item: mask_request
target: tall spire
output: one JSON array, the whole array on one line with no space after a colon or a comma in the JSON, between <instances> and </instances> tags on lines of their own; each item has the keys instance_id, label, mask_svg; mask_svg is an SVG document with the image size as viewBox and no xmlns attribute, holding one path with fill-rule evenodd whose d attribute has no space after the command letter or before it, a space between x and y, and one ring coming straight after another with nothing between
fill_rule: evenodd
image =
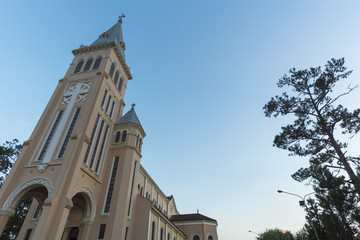
<instances>
[{"instance_id":1,"label":"tall spire","mask_svg":"<svg viewBox=\"0 0 360 240\"><path fill-rule=\"evenodd\" d=\"M97 40L93 42L90 46L101 45L106 43L115 42L115 43L119 49L123 58L125 59L125 52L124 54L125 48L125 44L123 40L122 27L122 20L125 16L123 13L119 18L118 22L105 32L101 34Z\"/></svg>"}]
</instances>

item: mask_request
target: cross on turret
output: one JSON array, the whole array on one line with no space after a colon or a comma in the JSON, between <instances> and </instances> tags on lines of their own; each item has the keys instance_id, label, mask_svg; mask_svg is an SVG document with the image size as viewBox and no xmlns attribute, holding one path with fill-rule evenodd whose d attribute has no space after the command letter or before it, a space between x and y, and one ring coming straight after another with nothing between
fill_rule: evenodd
<instances>
[{"instance_id":1,"label":"cross on turret","mask_svg":"<svg viewBox=\"0 0 360 240\"><path fill-rule=\"evenodd\" d=\"M120 17L119 15L119 20L117 21L122 23L122 20L125 16L122 12Z\"/></svg>"}]
</instances>

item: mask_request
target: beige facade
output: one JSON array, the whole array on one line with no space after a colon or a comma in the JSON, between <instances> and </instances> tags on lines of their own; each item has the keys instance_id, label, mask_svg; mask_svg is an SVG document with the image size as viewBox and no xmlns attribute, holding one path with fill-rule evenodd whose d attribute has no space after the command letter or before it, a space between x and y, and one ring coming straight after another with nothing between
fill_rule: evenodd
<instances>
[{"instance_id":1,"label":"beige facade","mask_svg":"<svg viewBox=\"0 0 360 240\"><path fill-rule=\"evenodd\" d=\"M143 140L146 135L135 112L134 106L123 116L124 98L128 82L132 77L125 61L125 45L122 38L121 20L89 46L83 46L73 51L75 57L64 77L59 82L47 106L29 139L25 143L18 158L0 191L0 232L2 232L9 218L20 201L26 197L30 197L34 199L17 239L49 240L88 239L168 240L213 240L218 239L216 230L217 224L216 220L197 214L188 214L182 215L178 212L173 196L166 196L141 165L141 151Z\"/></svg>"}]
</instances>

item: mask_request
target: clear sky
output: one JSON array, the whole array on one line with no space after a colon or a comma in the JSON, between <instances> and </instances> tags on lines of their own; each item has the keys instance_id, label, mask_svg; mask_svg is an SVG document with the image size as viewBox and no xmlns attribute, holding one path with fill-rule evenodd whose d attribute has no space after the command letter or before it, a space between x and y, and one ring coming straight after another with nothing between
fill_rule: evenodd
<instances>
[{"instance_id":1,"label":"clear sky","mask_svg":"<svg viewBox=\"0 0 360 240\"><path fill-rule=\"evenodd\" d=\"M75 1L13 0L0 2L0 71L0 100L2 104L0 116L0 143L17 137L22 142L28 139L52 94L58 82L64 75L73 57L71 50L78 48L80 44L89 45L102 33L115 24L122 11L126 16L123 23L127 62L134 78L129 82L125 98L127 112L132 103L136 103L136 112L147 134L144 141L142 164L167 195L174 195L180 213L192 213L199 209L201 213L217 220L219 240L251 240L256 237L247 230L259 232L276 227L295 231L303 226L305 214L294 197L278 194L275 190L280 189L303 195L312 191L311 187L294 181L290 176L301 166L307 166L307 160L288 156L287 152L272 147L272 139L289 119L267 119L261 110L270 97L283 91L276 86L276 81L292 67L301 68L324 65L330 58L345 57L347 66L354 71L350 79L360 84L360 1L305 0L301 1L271 0L248 1L242 0L227 1L171 0ZM359 89L347 103L358 105L360 93Z\"/></svg>"}]
</instances>

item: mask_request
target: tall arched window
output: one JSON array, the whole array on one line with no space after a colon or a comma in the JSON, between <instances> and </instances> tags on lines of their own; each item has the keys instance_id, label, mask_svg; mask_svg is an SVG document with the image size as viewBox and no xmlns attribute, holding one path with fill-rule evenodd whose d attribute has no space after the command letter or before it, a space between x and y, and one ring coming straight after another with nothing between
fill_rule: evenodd
<instances>
[{"instance_id":1,"label":"tall arched window","mask_svg":"<svg viewBox=\"0 0 360 240\"><path fill-rule=\"evenodd\" d=\"M116 132L115 139L115 141L113 142L118 143L120 141L120 137L121 133L120 131Z\"/></svg>"},{"instance_id":2,"label":"tall arched window","mask_svg":"<svg viewBox=\"0 0 360 240\"><path fill-rule=\"evenodd\" d=\"M123 78L120 78L120 82L118 86L118 89L120 93L122 91L123 79Z\"/></svg>"},{"instance_id":3,"label":"tall arched window","mask_svg":"<svg viewBox=\"0 0 360 240\"><path fill-rule=\"evenodd\" d=\"M136 144L137 147L139 147L139 135L137 135Z\"/></svg>"},{"instance_id":4,"label":"tall arched window","mask_svg":"<svg viewBox=\"0 0 360 240\"><path fill-rule=\"evenodd\" d=\"M75 68L74 73L76 73L80 72L81 69L84 63L84 61L82 60L79 62L78 63Z\"/></svg>"},{"instance_id":5,"label":"tall arched window","mask_svg":"<svg viewBox=\"0 0 360 240\"><path fill-rule=\"evenodd\" d=\"M197 235L196 234L193 238L193 240L200 240L200 237Z\"/></svg>"},{"instance_id":6,"label":"tall arched window","mask_svg":"<svg viewBox=\"0 0 360 240\"><path fill-rule=\"evenodd\" d=\"M114 84L117 85L119 78L119 71L116 71L114 79Z\"/></svg>"},{"instance_id":7,"label":"tall arched window","mask_svg":"<svg viewBox=\"0 0 360 240\"><path fill-rule=\"evenodd\" d=\"M143 144L142 139L143 138L140 138L139 143L139 147L140 151L142 147L142 142Z\"/></svg>"},{"instance_id":8,"label":"tall arched window","mask_svg":"<svg viewBox=\"0 0 360 240\"><path fill-rule=\"evenodd\" d=\"M161 228L160 235L160 240L163 240L163 228Z\"/></svg>"},{"instance_id":9,"label":"tall arched window","mask_svg":"<svg viewBox=\"0 0 360 240\"><path fill-rule=\"evenodd\" d=\"M121 142L125 142L126 140L127 131L123 131L122 135Z\"/></svg>"},{"instance_id":10,"label":"tall arched window","mask_svg":"<svg viewBox=\"0 0 360 240\"><path fill-rule=\"evenodd\" d=\"M213 240L213 238L210 234L208 237L208 240Z\"/></svg>"},{"instance_id":11,"label":"tall arched window","mask_svg":"<svg viewBox=\"0 0 360 240\"><path fill-rule=\"evenodd\" d=\"M153 220L152 225L152 229L151 240L155 240L155 223Z\"/></svg>"},{"instance_id":12,"label":"tall arched window","mask_svg":"<svg viewBox=\"0 0 360 240\"><path fill-rule=\"evenodd\" d=\"M168 233L168 235L167 240L171 240L170 237L170 233Z\"/></svg>"},{"instance_id":13,"label":"tall arched window","mask_svg":"<svg viewBox=\"0 0 360 240\"><path fill-rule=\"evenodd\" d=\"M87 60L86 64L85 65L83 70L84 72L89 70L93 61L92 57L91 59Z\"/></svg>"},{"instance_id":14,"label":"tall arched window","mask_svg":"<svg viewBox=\"0 0 360 240\"><path fill-rule=\"evenodd\" d=\"M112 63L109 73L109 74L112 79L114 72L115 68L115 64L113 63Z\"/></svg>"},{"instance_id":15,"label":"tall arched window","mask_svg":"<svg viewBox=\"0 0 360 240\"><path fill-rule=\"evenodd\" d=\"M102 57L98 57L95 61L95 62L92 69L94 70L98 69L102 60Z\"/></svg>"}]
</instances>

